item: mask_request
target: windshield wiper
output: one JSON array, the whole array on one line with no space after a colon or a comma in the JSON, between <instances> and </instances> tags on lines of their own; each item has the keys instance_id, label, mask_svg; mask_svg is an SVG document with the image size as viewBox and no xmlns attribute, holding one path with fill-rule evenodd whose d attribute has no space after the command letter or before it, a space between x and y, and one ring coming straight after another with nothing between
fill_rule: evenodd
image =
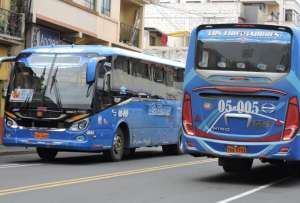
<instances>
[{"instance_id":1,"label":"windshield wiper","mask_svg":"<svg viewBox=\"0 0 300 203\"><path fill-rule=\"evenodd\" d=\"M31 94L27 95L24 102L21 107L21 109L27 109L30 102L31 102L30 99L30 98L34 96L35 95L29 95ZM44 81L46 72L46 67L44 67L41 77L40 76L41 81ZM34 92L36 92L36 89L34 89Z\"/></svg>"},{"instance_id":2,"label":"windshield wiper","mask_svg":"<svg viewBox=\"0 0 300 203\"><path fill-rule=\"evenodd\" d=\"M44 81L45 77L46 70L46 66L45 66L42 73L41 78L40 76L41 81Z\"/></svg>"},{"instance_id":3,"label":"windshield wiper","mask_svg":"<svg viewBox=\"0 0 300 203\"><path fill-rule=\"evenodd\" d=\"M49 85L51 79L50 91L49 89L50 93L51 93L53 86L54 84L55 86L55 95L57 104L60 110L62 109L61 98L59 92L58 86L56 85L57 83L56 77L58 70L58 66L56 69L54 75L53 73L52 75L55 64L55 63L57 56L57 54L56 54L53 59L48 75L47 81L43 91L42 94L42 101L43 105L45 102L45 98L47 89Z\"/></svg>"},{"instance_id":4,"label":"windshield wiper","mask_svg":"<svg viewBox=\"0 0 300 203\"><path fill-rule=\"evenodd\" d=\"M58 67L57 67L52 77L52 79L50 87L50 94L52 91L54 85L54 87L55 95L58 107L61 109L59 110L62 110L62 106L60 93L57 83L57 78L56 80L58 69Z\"/></svg>"},{"instance_id":5,"label":"windshield wiper","mask_svg":"<svg viewBox=\"0 0 300 203\"><path fill-rule=\"evenodd\" d=\"M55 55L52 61L51 66L49 71L47 80L46 84L42 93L42 103L44 104L45 101L45 97L48 86L50 82L50 78L52 74L54 67L57 56L58 55Z\"/></svg>"},{"instance_id":6,"label":"windshield wiper","mask_svg":"<svg viewBox=\"0 0 300 203\"><path fill-rule=\"evenodd\" d=\"M25 99L24 103L22 104L21 109L27 108L25 109L27 109L29 102L30 104L30 99L31 95L28 94Z\"/></svg>"}]
</instances>

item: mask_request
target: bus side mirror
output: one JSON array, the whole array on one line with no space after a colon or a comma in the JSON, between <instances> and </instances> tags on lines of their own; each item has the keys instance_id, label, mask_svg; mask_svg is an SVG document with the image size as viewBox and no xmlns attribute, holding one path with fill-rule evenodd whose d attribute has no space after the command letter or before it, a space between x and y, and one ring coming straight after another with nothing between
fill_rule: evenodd
<instances>
[{"instance_id":1,"label":"bus side mirror","mask_svg":"<svg viewBox=\"0 0 300 203\"><path fill-rule=\"evenodd\" d=\"M111 71L109 71L105 73L103 83L104 83L103 86L103 90L106 92L110 92L111 90Z\"/></svg>"},{"instance_id":2,"label":"bus side mirror","mask_svg":"<svg viewBox=\"0 0 300 203\"><path fill-rule=\"evenodd\" d=\"M96 73L97 64L102 61L104 61L107 59L104 57L98 57L90 59L87 65L86 78L86 83L89 84L93 83L95 81Z\"/></svg>"},{"instance_id":3,"label":"bus side mirror","mask_svg":"<svg viewBox=\"0 0 300 203\"><path fill-rule=\"evenodd\" d=\"M4 85L1 90L2 92L2 97L3 99L6 98L8 89L8 83L6 82L5 81Z\"/></svg>"}]
</instances>

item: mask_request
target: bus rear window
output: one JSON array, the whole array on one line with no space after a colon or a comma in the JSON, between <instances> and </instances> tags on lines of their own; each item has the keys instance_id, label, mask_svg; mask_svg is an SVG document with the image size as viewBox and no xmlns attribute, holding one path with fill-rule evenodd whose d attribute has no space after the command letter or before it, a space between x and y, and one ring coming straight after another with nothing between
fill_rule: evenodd
<instances>
[{"instance_id":1,"label":"bus rear window","mask_svg":"<svg viewBox=\"0 0 300 203\"><path fill-rule=\"evenodd\" d=\"M250 35L245 31L241 33L236 31L230 35L229 31L219 32L218 36L215 31L210 37L208 30L206 34L207 35L199 34L197 50L197 68L203 70L237 71L258 72L267 72L284 73L289 71L291 64L291 39L288 37L274 39L262 37L264 32L260 31L261 37L252 30ZM226 32L230 36L224 36ZM290 35L288 32L284 34ZM235 33L237 36L233 37Z\"/></svg>"}]
</instances>

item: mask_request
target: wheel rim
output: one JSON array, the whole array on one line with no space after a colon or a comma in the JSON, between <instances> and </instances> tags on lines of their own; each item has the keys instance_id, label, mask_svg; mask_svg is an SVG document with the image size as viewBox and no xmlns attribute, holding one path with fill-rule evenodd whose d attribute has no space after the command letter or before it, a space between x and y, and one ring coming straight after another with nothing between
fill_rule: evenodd
<instances>
[{"instance_id":1,"label":"wheel rim","mask_svg":"<svg viewBox=\"0 0 300 203\"><path fill-rule=\"evenodd\" d=\"M116 135L114 139L113 151L115 155L116 154L117 155L121 153L123 146L122 139L120 135Z\"/></svg>"}]
</instances>

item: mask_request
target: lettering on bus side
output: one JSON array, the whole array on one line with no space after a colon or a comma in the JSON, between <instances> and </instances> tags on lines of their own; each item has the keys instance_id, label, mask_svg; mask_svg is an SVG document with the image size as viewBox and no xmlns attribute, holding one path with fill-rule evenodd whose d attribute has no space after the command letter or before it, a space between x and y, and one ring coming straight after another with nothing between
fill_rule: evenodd
<instances>
[{"instance_id":1,"label":"lettering on bus side","mask_svg":"<svg viewBox=\"0 0 300 203\"><path fill-rule=\"evenodd\" d=\"M171 116L172 110L172 108L173 107L169 106L155 103L151 103L150 105L149 103L148 111L148 115L165 116Z\"/></svg>"},{"instance_id":2,"label":"lettering on bus side","mask_svg":"<svg viewBox=\"0 0 300 203\"><path fill-rule=\"evenodd\" d=\"M119 109L118 112L118 117L121 118L127 118L129 115L129 110L127 109Z\"/></svg>"}]
</instances>

